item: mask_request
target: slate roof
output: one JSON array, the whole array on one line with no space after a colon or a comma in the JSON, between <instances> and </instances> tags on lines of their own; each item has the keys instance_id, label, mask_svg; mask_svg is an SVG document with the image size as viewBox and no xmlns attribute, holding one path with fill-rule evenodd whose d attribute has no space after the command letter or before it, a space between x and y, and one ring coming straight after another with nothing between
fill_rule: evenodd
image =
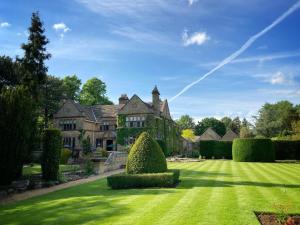
<instances>
[{"instance_id":1,"label":"slate roof","mask_svg":"<svg viewBox=\"0 0 300 225\"><path fill-rule=\"evenodd\" d=\"M71 101L76 108L81 114L89 120L96 122L101 120L101 118L113 118L117 117L117 115L118 109L122 106L120 105L101 105L85 106L73 101L69 100L70 101Z\"/></svg>"},{"instance_id":2,"label":"slate roof","mask_svg":"<svg viewBox=\"0 0 300 225\"><path fill-rule=\"evenodd\" d=\"M238 137L238 135L230 129L226 132L226 133L222 138L221 140L224 141L233 141L233 139Z\"/></svg>"},{"instance_id":3,"label":"slate roof","mask_svg":"<svg viewBox=\"0 0 300 225\"><path fill-rule=\"evenodd\" d=\"M210 126L199 138L199 140L220 140L221 138Z\"/></svg>"}]
</instances>

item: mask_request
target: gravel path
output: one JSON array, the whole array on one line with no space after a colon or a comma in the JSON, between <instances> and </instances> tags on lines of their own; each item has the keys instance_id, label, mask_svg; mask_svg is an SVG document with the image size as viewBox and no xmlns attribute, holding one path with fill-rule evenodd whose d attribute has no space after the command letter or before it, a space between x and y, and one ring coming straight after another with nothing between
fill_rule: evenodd
<instances>
[{"instance_id":1,"label":"gravel path","mask_svg":"<svg viewBox=\"0 0 300 225\"><path fill-rule=\"evenodd\" d=\"M20 201L37 196L43 195L49 193L59 190L86 183L94 181L111 175L116 174L123 172L124 172L124 169L119 169L121 170L116 170L104 173L104 174L89 177L85 179L81 179L58 185L47 188L43 188L34 190L27 191L22 193L15 194L3 199L0 199L0 205L4 205L10 203Z\"/></svg>"}]
</instances>

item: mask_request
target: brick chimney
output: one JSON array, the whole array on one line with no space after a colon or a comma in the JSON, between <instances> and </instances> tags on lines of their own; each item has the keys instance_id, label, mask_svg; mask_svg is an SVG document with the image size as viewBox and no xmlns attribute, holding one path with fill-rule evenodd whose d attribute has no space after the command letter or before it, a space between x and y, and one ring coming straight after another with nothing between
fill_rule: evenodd
<instances>
[{"instance_id":1,"label":"brick chimney","mask_svg":"<svg viewBox=\"0 0 300 225\"><path fill-rule=\"evenodd\" d=\"M119 105L124 104L126 104L127 103L129 99L128 100L127 94L122 94L120 98L119 99Z\"/></svg>"}]
</instances>

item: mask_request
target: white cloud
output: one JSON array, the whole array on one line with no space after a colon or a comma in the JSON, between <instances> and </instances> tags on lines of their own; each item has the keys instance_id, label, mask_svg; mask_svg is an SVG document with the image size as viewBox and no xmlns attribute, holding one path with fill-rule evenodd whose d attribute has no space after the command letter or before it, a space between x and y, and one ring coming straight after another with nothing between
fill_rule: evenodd
<instances>
[{"instance_id":1,"label":"white cloud","mask_svg":"<svg viewBox=\"0 0 300 225\"><path fill-rule=\"evenodd\" d=\"M185 46L194 45L192 44L201 45L203 44L210 39L210 37L205 33L207 32L196 32L191 35L188 34L188 30L184 30L183 35L182 33L182 37L183 45Z\"/></svg>"},{"instance_id":2,"label":"white cloud","mask_svg":"<svg viewBox=\"0 0 300 225\"><path fill-rule=\"evenodd\" d=\"M9 27L12 25L10 23L6 22L1 22L0 25L1 28Z\"/></svg>"},{"instance_id":3,"label":"white cloud","mask_svg":"<svg viewBox=\"0 0 300 225\"><path fill-rule=\"evenodd\" d=\"M63 31L65 33L71 30L68 26L67 28L67 25L63 23L58 23L53 25L53 29L55 29L57 31Z\"/></svg>"},{"instance_id":4,"label":"white cloud","mask_svg":"<svg viewBox=\"0 0 300 225\"><path fill-rule=\"evenodd\" d=\"M188 0L188 3L190 6L199 1L197 0Z\"/></svg>"},{"instance_id":5,"label":"white cloud","mask_svg":"<svg viewBox=\"0 0 300 225\"><path fill-rule=\"evenodd\" d=\"M285 74L280 71L277 72L271 77L270 82L272 84L289 84L293 82L293 81L292 77L289 77L285 75Z\"/></svg>"}]
</instances>

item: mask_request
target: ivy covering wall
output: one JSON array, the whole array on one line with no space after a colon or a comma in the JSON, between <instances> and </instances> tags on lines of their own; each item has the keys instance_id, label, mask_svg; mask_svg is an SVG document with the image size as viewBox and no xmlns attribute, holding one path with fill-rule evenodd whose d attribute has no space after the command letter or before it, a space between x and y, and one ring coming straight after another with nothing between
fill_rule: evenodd
<instances>
[{"instance_id":1,"label":"ivy covering wall","mask_svg":"<svg viewBox=\"0 0 300 225\"><path fill-rule=\"evenodd\" d=\"M161 140L165 142L168 152L168 154L172 154L172 153L181 151L182 145L180 131L178 127L174 121L164 118L155 116L151 114L149 115L142 115L146 117L145 123L145 127L141 128L131 128L125 127L126 121L126 115L118 115L118 119L117 124L118 124L117 135L117 143L124 146L125 144L125 139L129 137L138 137L143 131L147 131L153 138L157 140Z\"/></svg>"}]
</instances>

